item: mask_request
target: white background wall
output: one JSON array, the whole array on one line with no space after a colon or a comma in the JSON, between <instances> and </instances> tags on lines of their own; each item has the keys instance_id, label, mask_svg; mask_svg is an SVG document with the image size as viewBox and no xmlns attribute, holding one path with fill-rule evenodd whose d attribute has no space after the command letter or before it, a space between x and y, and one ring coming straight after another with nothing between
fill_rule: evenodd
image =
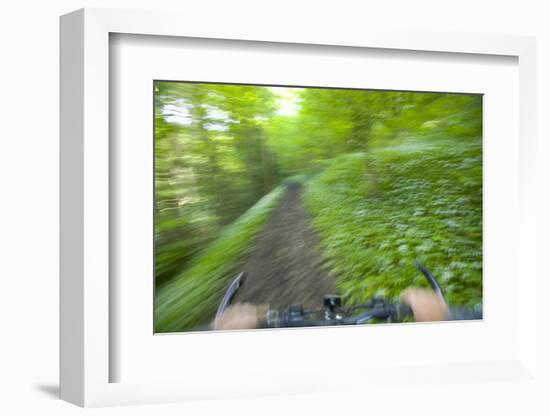
<instances>
[{"instance_id":1,"label":"white background wall","mask_svg":"<svg viewBox=\"0 0 550 416\"><path fill-rule=\"evenodd\" d=\"M0 117L1 123L0 178L2 197L0 201L0 338L0 414L76 414L83 410L56 400L58 378L58 188L58 16L81 7L103 7L176 10L188 13L189 17L219 13L228 16L245 13L252 19L278 21L282 25L302 25L306 31L309 22L326 22L327 31L338 30L339 26L381 24L449 30L534 35L538 36L539 177L550 178L548 132L545 119L550 112L550 39L548 2L527 0L516 1L496 0L439 0L285 1L247 1L89 0L85 2L64 0L20 0L3 3L0 9ZM541 391L531 392L503 384L488 384L469 389L461 398L443 394L439 399L429 397L429 391L412 391L410 395L395 397L390 388L384 397L349 396L344 393L303 397L286 397L93 410L101 415L146 414L260 414L265 415L294 414L374 413L443 414L507 414L511 412L534 415L550 413ZM547 186L541 181L540 213L550 211ZM541 221L541 250L548 251L548 221L544 217ZM548 334L540 331L543 351L549 351ZM540 303L540 318L548 317L547 307ZM549 286L544 280L537 290L544 295ZM548 360L543 352L540 359L548 375ZM547 277L549 268L540 261Z\"/></svg>"}]
</instances>

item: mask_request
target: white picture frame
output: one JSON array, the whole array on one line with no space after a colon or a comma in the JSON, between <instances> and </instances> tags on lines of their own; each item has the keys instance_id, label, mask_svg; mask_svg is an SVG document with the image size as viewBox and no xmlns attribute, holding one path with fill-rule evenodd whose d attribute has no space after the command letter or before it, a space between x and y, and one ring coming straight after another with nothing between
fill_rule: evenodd
<instances>
[{"instance_id":1,"label":"white picture frame","mask_svg":"<svg viewBox=\"0 0 550 416\"><path fill-rule=\"evenodd\" d=\"M98 406L176 401L225 397L244 397L269 394L319 392L351 388L359 383L367 385L375 380L387 385L397 378L406 383L426 383L453 379L476 382L486 379L536 382L536 324L534 320L521 318L534 316L537 272L534 259L536 243L535 192L534 180L535 172L535 39L528 37L482 34L381 31L356 28L329 34L319 28L305 32L281 28L277 25L247 26L244 18L237 34L232 23L222 20L207 25L202 19L185 19L177 14L97 9L83 9L61 17L61 349L61 398L81 406ZM241 378L229 384L227 378L216 381L194 378L181 381L131 382L110 382L109 364L115 359L110 348L110 255L109 251L110 201L109 111L109 35L115 33L313 45L330 45L339 47L376 48L461 54L504 55L518 58L519 68L519 120L520 154L519 201L520 207L517 270L522 270L522 280L517 292L519 343L516 354L507 360L467 363L420 364L412 368L370 368L368 374L342 369L337 375L330 369L329 376L348 381L334 384L319 382L319 373L293 375L290 382L288 369L261 382ZM471 378L472 372L483 376Z\"/></svg>"}]
</instances>

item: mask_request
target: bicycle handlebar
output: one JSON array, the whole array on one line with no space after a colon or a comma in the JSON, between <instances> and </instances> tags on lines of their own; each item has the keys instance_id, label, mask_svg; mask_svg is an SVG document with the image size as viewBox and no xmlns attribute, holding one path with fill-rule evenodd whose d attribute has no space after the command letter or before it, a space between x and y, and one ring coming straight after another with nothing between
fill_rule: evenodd
<instances>
[{"instance_id":1,"label":"bicycle handlebar","mask_svg":"<svg viewBox=\"0 0 550 416\"><path fill-rule=\"evenodd\" d=\"M288 327L354 325L367 323L375 319L393 322L400 322L407 316L413 316L410 306L400 303L391 303L382 298L373 297L368 303L349 307L345 309L341 307L342 302L338 295L325 295L324 302L325 309L320 311L304 311L302 305L291 305L286 313L275 310L267 311L265 326L269 328ZM232 301L236 293L244 282L245 273L241 272L230 284L218 308L215 319L215 327ZM422 263L416 260L416 266L425 277L436 294L443 302L447 304L441 288L435 277L431 273ZM306 318L316 313L324 313L324 319L312 319ZM362 313L355 315L350 315L350 310L365 309Z\"/></svg>"},{"instance_id":2,"label":"bicycle handlebar","mask_svg":"<svg viewBox=\"0 0 550 416\"><path fill-rule=\"evenodd\" d=\"M319 311L305 311L301 309L301 305L291 305L288 311L282 313L276 310L269 310L266 317L266 328L273 328L296 327L323 326L356 325L367 323L374 319L389 320L392 322L401 322L405 317L413 315L409 306L402 303L392 303L388 302L383 299L373 299L369 304L363 305L356 305L350 309L363 308L367 309L362 313L350 316L346 316L336 313L331 317L325 316L325 319L309 319L305 317ZM324 314L330 313L327 309Z\"/></svg>"}]
</instances>

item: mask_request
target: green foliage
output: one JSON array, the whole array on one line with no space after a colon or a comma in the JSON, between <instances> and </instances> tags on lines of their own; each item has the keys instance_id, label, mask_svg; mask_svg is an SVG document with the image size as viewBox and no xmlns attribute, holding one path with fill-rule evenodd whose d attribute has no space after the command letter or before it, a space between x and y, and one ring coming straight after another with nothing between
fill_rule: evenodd
<instances>
[{"instance_id":1,"label":"green foliage","mask_svg":"<svg viewBox=\"0 0 550 416\"><path fill-rule=\"evenodd\" d=\"M268 89L248 86L164 82L156 82L155 113L156 253L156 284L159 288L175 276L228 225L275 187L278 183L274 165L266 148L263 125L274 109L273 95Z\"/></svg>"},{"instance_id":2,"label":"green foliage","mask_svg":"<svg viewBox=\"0 0 550 416\"><path fill-rule=\"evenodd\" d=\"M373 128L370 142L374 144L414 136L430 137L434 139L443 138L480 137L482 130L482 97L477 95L442 94L438 93L419 93L407 95L401 92L402 107Z\"/></svg>"},{"instance_id":3,"label":"green foliage","mask_svg":"<svg viewBox=\"0 0 550 416\"><path fill-rule=\"evenodd\" d=\"M348 154L334 159L326 170L309 183L305 200L314 217L314 225L322 237L322 248L332 271L338 277L337 284L347 302L362 302L378 292L390 297L398 296L409 285L427 285L414 265L414 260L421 259L439 280L452 303L460 305L474 305L482 300L482 280L481 141L479 137L460 140L445 139L433 140L407 138L388 146L372 148L369 153Z\"/></svg>"},{"instance_id":4,"label":"green foliage","mask_svg":"<svg viewBox=\"0 0 550 416\"><path fill-rule=\"evenodd\" d=\"M212 319L217 305L223 296L224 291L228 283L235 272L235 268L239 261L247 252L253 239L267 219L271 211L276 204L285 187L278 187L264 197L231 225L225 228L218 238L213 242L193 260L188 268L183 271L158 291L155 298L155 320L156 332L169 332L189 330L197 326L209 323Z\"/></svg>"}]
</instances>

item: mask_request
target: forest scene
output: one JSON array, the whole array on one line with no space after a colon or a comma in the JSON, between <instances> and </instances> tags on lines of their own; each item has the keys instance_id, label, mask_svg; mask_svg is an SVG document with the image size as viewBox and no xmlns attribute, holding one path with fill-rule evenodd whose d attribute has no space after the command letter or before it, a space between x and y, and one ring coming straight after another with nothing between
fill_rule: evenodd
<instances>
[{"instance_id":1,"label":"forest scene","mask_svg":"<svg viewBox=\"0 0 550 416\"><path fill-rule=\"evenodd\" d=\"M324 294L337 293L345 304L358 304L376 295L396 300L407 287L429 287L414 263L419 259L436 276L449 304L467 308L482 304L482 95L468 94L391 91L306 87L308 88L154 81L155 128L155 332L183 332L210 325L229 284L237 273L246 272L248 278L233 300L283 309L294 303L312 309L322 306Z\"/></svg>"}]
</instances>

